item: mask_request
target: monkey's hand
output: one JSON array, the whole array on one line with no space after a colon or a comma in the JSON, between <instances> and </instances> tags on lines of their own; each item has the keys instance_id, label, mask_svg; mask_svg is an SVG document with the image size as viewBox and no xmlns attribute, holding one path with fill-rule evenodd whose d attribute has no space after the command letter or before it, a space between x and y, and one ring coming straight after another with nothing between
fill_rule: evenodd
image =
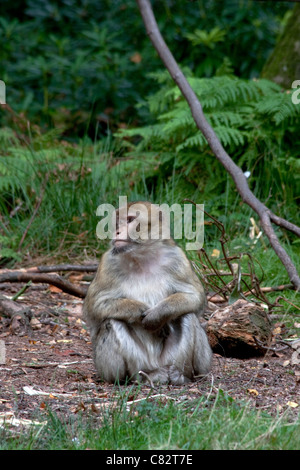
<instances>
[{"instance_id":1,"label":"monkey's hand","mask_svg":"<svg viewBox=\"0 0 300 470\"><path fill-rule=\"evenodd\" d=\"M114 299L106 299L103 301L98 302L96 307L94 303L87 304L85 308L90 320L97 322L103 321L107 319L111 319L123 321L127 323L141 323L143 313L149 309L149 306L141 302L134 300L126 298L118 298Z\"/></svg>"},{"instance_id":2,"label":"monkey's hand","mask_svg":"<svg viewBox=\"0 0 300 470\"><path fill-rule=\"evenodd\" d=\"M111 301L110 308L110 312L109 317L119 320L122 320L128 323L140 323L143 315L149 308L147 305L141 302L130 299L122 298L124 299L118 299Z\"/></svg>"},{"instance_id":3,"label":"monkey's hand","mask_svg":"<svg viewBox=\"0 0 300 470\"><path fill-rule=\"evenodd\" d=\"M161 329L168 320L168 318L164 318L164 315L155 307L145 311L142 315L142 325L146 330L153 331L157 331Z\"/></svg>"},{"instance_id":4,"label":"monkey's hand","mask_svg":"<svg viewBox=\"0 0 300 470\"><path fill-rule=\"evenodd\" d=\"M157 305L145 311L142 315L142 324L146 330L154 331L161 329L164 325L170 321L175 320L179 317L184 314L198 311L201 304L201 298L198 293L178 293L180 292L171 295L157 304Z\"/></svg>"}]
</instances>

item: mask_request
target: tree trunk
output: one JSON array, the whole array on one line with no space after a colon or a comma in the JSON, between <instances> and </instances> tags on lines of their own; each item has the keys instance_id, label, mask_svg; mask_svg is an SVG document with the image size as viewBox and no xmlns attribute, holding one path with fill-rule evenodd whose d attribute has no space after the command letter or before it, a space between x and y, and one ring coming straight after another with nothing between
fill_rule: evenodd
<instances>
[{"instance_id":1,"label":"tree trunk","mask_svg":"<svg viewBox=\"0 0 300 470\"><path fill-rule=\"evenodd\" d=\"M285 88L289 89L294 81L300 78L300 4L296 4L283 32L276 45L274 50L267 61L262 71L262 77L273 81Z\"/></svg>"}]
</instances>

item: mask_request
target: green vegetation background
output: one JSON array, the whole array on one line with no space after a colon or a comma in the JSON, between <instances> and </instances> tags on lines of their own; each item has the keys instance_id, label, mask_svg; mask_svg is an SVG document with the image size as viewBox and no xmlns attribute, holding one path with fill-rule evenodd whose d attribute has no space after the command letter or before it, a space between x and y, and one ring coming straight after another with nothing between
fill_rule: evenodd
<instances>
[{"instance_id":1,"label":"green vegetation background","mask_svg":"<svg viewBox=\"0 0 300 470\"><path fill-rule=\"evenodd\" d=\"M117 204L119 195L127 195L129 199L149 199L159 203L182 203L185 197L205 205L205 209L223 223L230 238L229 247L232 254L248 252L259 260L258 271L263 267L266 286L289 282L286 272L263 235L258 241L250 237L251 217L257 218L250 208L243 204L230 178L214 157L193 122L186 104L163 67L146 34L135 0L15 0L1 0L0 5L0 79L6 83L7 107L0 107L0 267L8 267L56 260L97 258L107 244L96 238L96 208L102 203ZM250 0L206 0L192 1L154 0L153 5L161 32L200 99L207 117L231 157L249 176L249 184L253 192L278 215L299 224L299 108L291 102L291 90L284 90L271 81L259 77L292 12L293 2L262 2ZM72 431L50 411L46 432L38 431L19 439L3 437L0 448L113 448L294 449L299 447L299 422L291 423L249 410L235 403L220 390L218 399L211 404L205 397L190 408L148 402L133 416L123 411L127 398L120 393L120 408L103 413L102 429L76 425ZM278 237L300 269L299 239L276 227ZM291 312L290 335L297 334L296 293L289 292L290 304L285 304L283 320ZM218 245L219 231L212 225L205 225L205 248L210 255Z\"/></svg>"},{"instance_id":2,"label":"green vegetation background","mask_svg":"<svg viewBox=\"0 0 300 470\"><path fill-rule=\"evenodd\" d=\"M3 0L0 5L0 78L6 83L7 107L0 108L0 264L10 266L17 261L29 261L37 257L92 256L107 245L96 239L96 209L102 202L117 203L119 195L168 203L181 202L186 197L205 204L206 210L223 222L232 242L231 249L264 251L264 242L255 244L249 237L251 210L242 203L229 176L215 159L192 120L187 106L163 67L147 36L135 1L65 0L61 1L33 0L11 2ZM276 213L294 222L299 222L299 108L292 103L290 90L283 90L273 82L260 78L260 73L290 17L293 4L289 2L257 2L250 0L166 1L153 3L160 29L199 97L207 116L232 158L249 174L249 184L254 193ZM295 260L299 242L292 235L277 229L278 235ZM214 227L207 225L205 236L206 247L215 246L218 233ZM272 267L268 275L284 283L287 279L279 264Z\"/></svg>"}]
</instances>

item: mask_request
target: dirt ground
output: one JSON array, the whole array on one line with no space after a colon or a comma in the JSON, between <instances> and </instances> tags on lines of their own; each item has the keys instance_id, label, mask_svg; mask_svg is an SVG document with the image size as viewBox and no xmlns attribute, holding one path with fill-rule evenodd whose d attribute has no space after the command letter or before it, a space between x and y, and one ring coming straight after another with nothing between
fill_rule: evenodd
<instances>
[{"instance_id":1,"label":"dirt ground","mask_svg":"<svg viewBox=\"0 0 300 470\"><path fill-rule=\"evenodd\" d=\"M93 363L90 339L81 318L82 301L55 288L36 285L27 290L18 301L22 305L29 306L33 315L30 324L26 325L22 318L15 317L13 321L9 318L0 315L0 344L5 345L5 358L0 365L0 427L3 420L16 426L46 419L49 407L55 412L66 417L78 412L98 414L101 407L109 406L117 398L117 390L113 385L101 382L96 376ZM159 391L152 389L147 385L142 386L135 400L160 393L178 400L190 400L199 398L204 395L212 401L220 389L234 399L247 401L252 406L274 415L287 412L292 420L298 416L300 407L300 366L292 364L291 358L294 351L291 347L277 352L269 351L262 357L243 359L225 357L215 354L212 372L206 377L184 386L163 386ZM20 284L12 284L0 292L9 297L20 290ZM277 327L277 333L288 334L280 323Z\"/></svg>"}]
</instances>

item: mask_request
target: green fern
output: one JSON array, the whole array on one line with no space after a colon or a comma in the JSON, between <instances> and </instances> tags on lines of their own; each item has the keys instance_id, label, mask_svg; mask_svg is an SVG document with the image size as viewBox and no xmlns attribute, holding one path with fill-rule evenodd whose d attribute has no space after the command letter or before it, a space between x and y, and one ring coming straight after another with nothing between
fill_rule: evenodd
<instances>
[{"instance_id":1,"label":"green fern","mask_svg":"<svg viewBox=\"0 0 300 470\"><path fill-rule=\"evenodd\" d=\"M219 76L211 78L200 78L189 76L188 81L199 98L207 119L215 130L223 145L235 151L242 146L251 145L251 139L259 137L256 129L265 127L266 119L273 122L273 126L279 126L292 119L300 117L299 108L292 103L290 94L282 92L279 86L267 80L246 80L230 76ZM178 153L189 147L197 147L201 150L205 150L207 146L206 140L199 132L195 124L188 106L179 89L170 82L165 71L161 74L157 73L152 75L163 87L155 94L148 98L147 103L150 111L157 117L157 121L154 125L131 129L123 129L117 134L120 138L141 136L145 149L152 140L152 147L159 146L172 143L173 149ZM266 135L266 128L261 134ZM143 147L140 143L139 150Z\"/></svg>"},{"instance_id":2,"label":"green fern","mask_svg":"<svg viewBox=\"0 0 300 470\"><path fill-rule=\"evenodd\" d=\"M226 34L226 30L222 30L218 27L216 27L209 31L208 31L196 29L193 33L188 33L184 36L191 41L192 45L196 46L201 44L213 50L216 44L216 43L224 41Z\"/></svg>"},{"instance_id":3,"label":"green fern","mask_svg":"<svg viewBox=\"0 0 300 470\"><path fill-rule=\"evenodd\" d=\"M279 94L278 95L276 100L274 103L274 97L270 96L264 96L262 100L255 104L254 108L257 113L271 117L277 127L286 120L299 117L299 107L292 103L291 96L289 93L285 92Z\"/></svg>"},{"instance_id":4,"label":"green fern","mask_svg":"<svg viewBox=\"0 0 300 470\"><path fill-rule=\"evenodd\" d=\"M282 91L279 85L265 79L244 80L233 76L216 76L212 78L200 78L193 76L190 71L186 75L192 88L200 100L206 119L214 129L221 142L236 163L245 171L250 171L251 175L249 183L254 185L256 194L263 199L271 198L270 203L277 204L277 200L282 200L282 192L284 187L284 199L292 201L285 209L287 218L293 218L298 212L296 205L298 179L295 175L300 149L298 134L300 119L300 106L293 105L290 91ZM228 183L228 175L215 159L211 159L211 151L205 138L196 126L187 102L165 71L153 75L161 88L144 102L154 117L154 124L140 128L124 129L116 134L121 139L125 138L129 157L142 157L146 163L149 155L156 154L157 168L163 167L162 173L166 179L166 160L170 171L174 171L169 163L176 160L176 172L181 171L195 187L201 188L204 193L214 187L226 188ZM212 200L210 193L207 198Z\"/></svg>"}]
</instances>

